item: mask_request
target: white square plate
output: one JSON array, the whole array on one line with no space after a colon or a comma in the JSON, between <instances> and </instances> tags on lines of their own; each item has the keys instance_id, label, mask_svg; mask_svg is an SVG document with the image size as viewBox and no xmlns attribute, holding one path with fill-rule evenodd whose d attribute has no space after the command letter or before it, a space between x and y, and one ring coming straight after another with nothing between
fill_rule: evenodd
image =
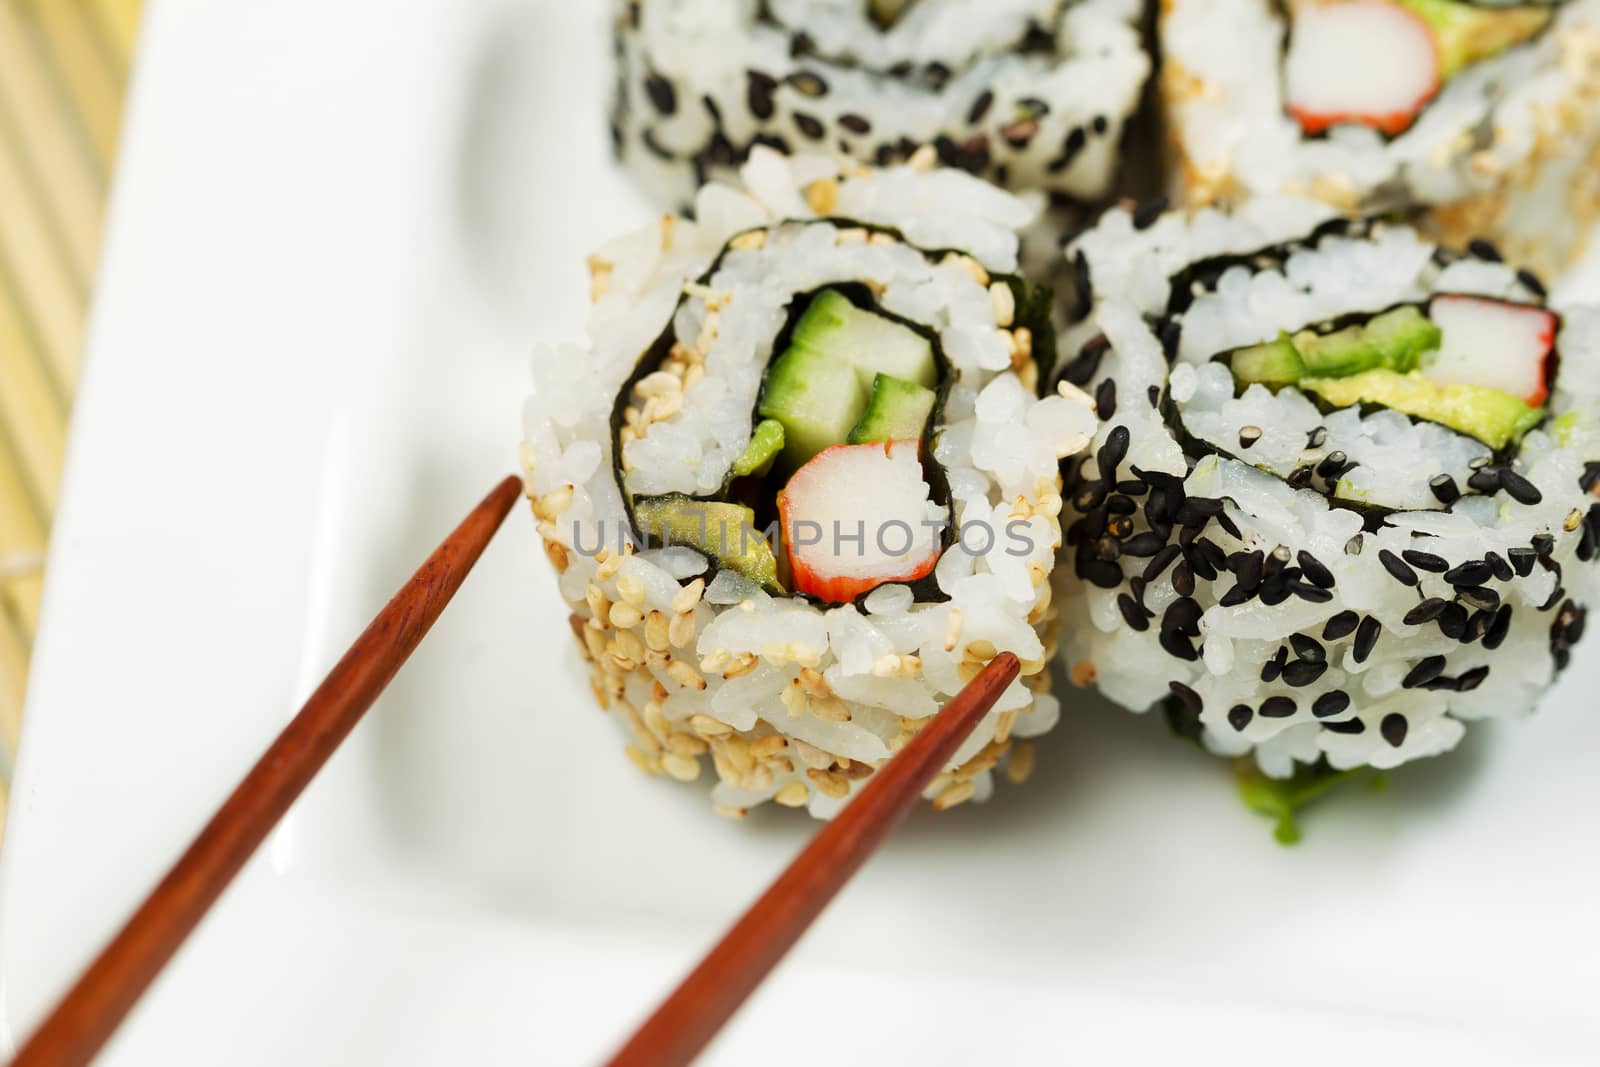
<instances>
[{"instance_id":1,"label":"white square plate","mask_svg":"<svg viewBox=\"0 0 1600 1067\"><path fill-rule=\"evenodd\" d=\"M554 0L220 3L162 0L149 15L73 449L0 885L0 1035L18 1039L149 886L364 622L462 512L513 464L530 343L581 331L587 250L650 214L610 161L602 107L610 71L601 4ZM1075 695L1031 785L941 817L919 816L865 872L712 1051L713 1063L1219 1062L1580 1063L1600 1044L1600 861L1593 846L1600 665L1587 649L1533 722L1476 731L1459 754L1397 774L1387 794L1359 794L1315 812L1306 844L1286 851L1237 803L1223 767L1166 738L1163 727ZM641 778L576 673L554 583L520 508L433 636L131 1019L104 1060L116 1065L518 1064L591 1062L612 1046L813 829L806 819L771 811L739 825L712 817L703 792Z\"/></svg>"}]
</instances>

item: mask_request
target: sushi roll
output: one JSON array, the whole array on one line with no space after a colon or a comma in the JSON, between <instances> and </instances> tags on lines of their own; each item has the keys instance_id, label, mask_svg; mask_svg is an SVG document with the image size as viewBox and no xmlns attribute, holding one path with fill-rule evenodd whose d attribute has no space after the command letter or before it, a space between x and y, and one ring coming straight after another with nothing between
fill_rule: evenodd
<instances>
[{"instance_id":1,"label":"sushi roll","mask_svg":"<svg viewBox=\"0 0 1600 1067\"><path fill-rule=\"evenodd\" d=\"M1600 161L1600 0L1532 0L1524 4L1464 0L1165 0L1160 19L1161 85L1178 192L1186 205L1239 201L1265 191L1315 196L1351 214L1418 208L1421 226L1436 239L1456 247L1475 237L1490 239L1510 260L1552 275L1575 260L1600 209L1600 192L1592 178Z\"/></svg>"},{"instance_id":2,"label":"sushi roll","mask_svg":"<svg viewBox=\"0 0 1600 1067\"><path fill-rule=\"evenodd\" d=\"M611 117L616 152L648 192L664 205L681 209L708 178L728 176L756 144L791 152L839 152L879 167L906 160L922 144L934 145L944 165L969 171L1013 190L1037 190L1063 206L1103 201L1113 189L1124 125L1137 106L1151 67L1135 26L1143 6L1137 0L657 0L625 0L615 8L617 78Z\"/></svg>"},{"instance_id":3,"label":"sushi roll","mask_svg":"<svg viewBox=\"0 0 1600 1067\"><path fill-rule=\"evenodd\" d=\"M1136 261L1153 258L1125 213L1117 212L1077 242L1092 289L1088 340L1063 369L1062 391L1092 394L1105 421L1092 451L1066 465L1068 583L1060 597L1063 653L1072 678L1137 711L1162 703L1177 725L1218 755L1252 758L1266 777L1307 781L1362 767L1384 769L1453 749L1473 720L1526 716L1569 659L1600 581L1600 384L1600 313L1590 307L1551 311L1536 277L1479 254L1448 252L1406 225L1336 218L1289 242L1237 252L1260 226L1240 222L1228 253L1227 220L1168 217L1151 226L1172 258L1191 234L1197 249L1158 300Z\"/></svg>"},{"instance_id":4,"label":"sushi roll","mask_svg":"<svg viewBox=\"0 0 1600 1067\"><path fill-rule=\"evenodd\" d=\"M1059 460L1087 444L1096 424L1088 403L1037 392L1053 361L1052 296L1017 274L1018 231L1032 219L1025 203L966 174L937 168L931 151L882 171L757 148L741 171L742 185L710 184L696 196L694 221L672 216L603 248L591 261L594 300L588 344L540 354L525 420L525 481L596 697L623 729L629 758L648 771L688 782L714 771L713 805L736 816L767 800L829 816L995 654L1011 650L1023 661L1021 674L928 792L938 809L989 795L995 767L1019 782L1032 767L1030 742L1059 716L1048 686L1054 619L1049 578L1061 541Z\"/></svg>"}]
</instances>

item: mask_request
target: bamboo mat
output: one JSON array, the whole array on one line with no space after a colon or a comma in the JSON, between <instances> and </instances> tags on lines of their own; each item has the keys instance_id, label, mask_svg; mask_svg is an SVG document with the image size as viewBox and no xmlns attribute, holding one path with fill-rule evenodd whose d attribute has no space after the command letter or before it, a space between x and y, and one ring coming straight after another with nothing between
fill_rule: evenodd
<instances>
[{"instance_id":1,"label":"bamboo mat","mask_svg":"<svg viewBox=\"0 0 1600 1067\"><path fill-rule=\"evenodd\" d=\"M44 555L61 472L71 400L77 382L103 218L103 206L113 160L141 0L0 0L0 829L4 823L6 790L16 751L27 670L44 581Z\"/></svg>"}]
</instances>

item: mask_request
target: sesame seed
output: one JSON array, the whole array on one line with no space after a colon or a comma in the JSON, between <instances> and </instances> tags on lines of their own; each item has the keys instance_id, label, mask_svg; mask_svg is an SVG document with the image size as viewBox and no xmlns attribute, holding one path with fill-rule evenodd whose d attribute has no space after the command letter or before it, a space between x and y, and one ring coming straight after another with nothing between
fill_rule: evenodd
<instances>
[{"instance_id":1,"label":"sesame seed","mask_svg":"<svg viewBox=\"0 0 1600 1067\"><path fill-rule=\"evenodd\" d=\"M1341 639L1354 632L1360 622L1360 618L1354 611L1346 610L1330 618L1323 629L1322 635L1323 639L1331 641Z\"/></svg>"},{"instance_id":2,"label":"sesame seed","mask_svg":"<svg viewBox=\"0 0 1600 1067\"><path fill-rule=\"evenodd\" d=\"M1283 681L1291 687L1300 688L1314 683L1328 670L1326 661L1315 661L1300 659L1287 664L1283 669L1282 674Z\"/></svg>"},{"instance_id":3,"label":"sesame seed","mask_svg":"<svg viewBox=\"0 0 1600 1067\"><path fill-rule=\"evenodd\" d=\"M1539 504L1543 499L1541 491L1529 480L1517 472L1509 468L1501 468L1499 478L1501 487L1511 498L1519 503L1530 506Z\"/></svg>"},{"instance_id":4,"label":"sesame seed","mask_svg":"<svg viewBox=\"0 0 1600 1067\"><path fill-rule=\"evenodd\" d=\"M1283 696L1272 696L1263 701L1260 707L1260 714L1266 718L1285 718L1293 716L1297 711L1297 704L1293 699Z\"/></svg>"},{"instance_id":5,"label":"sesame seed","mask_svg":"<svg viewBox=\"0 0 1600 1067\"><path fill-rule=\"evenodd\" d=\"M1359 625L1353 647L1354 660L1358 663L1364 663L1370 656L1381 633L1381 625L1377 619L1367 615Z\"/></svg>"},{"instance_id":6,"label":"sesame seed","mask_svg":"<svg viewBox=\"0 0 1600 1067\"><path fill-rule=\"evenodd\" d=\"M1336 582L1330 570L1307 551L1301 550L1297 556L1297 560L1305 575L1315 586L1325 589L1332 589Z\"/></svg>"},{"instance_id":7,"label":"sesame seed","mask_svg":"<svg viewBox=\"0 0 1600 1067\"><path fill-rule=\"evenodd\" d=\"M1115 379L1107 378L1096 389L1094 394L1096 412L1102 420L1114 417L1117 407L1117 389Z\"/></svg>"},{"instance_id":8,"label":"sesame seed","mask_svg":"<svg viewBox=\"0 0 1600 1067\"><path fill-rule=\"evenodd\" d=\"M1323 728L1329 732L1344 735L1360 735L1364 733L1366 728L1364 721L1358 718L1354 719L1324 723Z\"/></svg>"},{"instance_id":9,"label":"sesame seed","mask_svg":"<svg viewBox=\"0 0 1600 1067\"><path fill-rule=\"evenodd\" d=\"M1473 560L1463 563L1444 572L1445 581L1454 586L1480 586L1492 578L1492 570L1486 562Z\"/></svg>"},{"instance_id":10,"label":"sesame seed","mask_svg":"<svg viewBox=\"0 0 1600 1067\"><path fill-rule=\"evenodd\" d=\"M1129 627L1138 632L1143 632L1149 629L1149 621L1145 612L1132 597L1124 593L1118 595L1117 602L1118 608Z\"/></svg>"},{"instance_id":11,"label":"sesame seed","mask_svg":"<svg viewBox=\"0 0 1600 1067\"><path fill-rule=\"evenodd\" d=\"M1228 723L1237 731L1243 731L1253 719L1254 713L1248 705L1239 704L1230 709L1227 715Z\"/></svg>"},{"instance_id":12,"label":"sesame seed","mask_svg":"<svg viewBox=\"0 0 1600 1067\"><path fill-rule=\"evenodd\" d=\"M1447 662L1445 657L1440 654L1426 657L1415 664L1402 681L1402 687L1407 688L1418 688L1437 678L1442 674Z\"/></svg>"},{"instance_id":13,"label":"sesame seed","mask_svg":"<svg viewBox=\"0 0 1600 1067\"><path fill-rule=\"evenodd\" d=\"M1342 713L1351 705L1351 698L1345 691L1336 689L1323 694L1316 699L1313 704L1313 714L1319 718L1327 718Z\"/></svg>"},{"instance_id":14,"label":"sesame seed","mask_svg":"<svg viewBox=\"0 0 1600 1067\"><path fill-rule=\"evenodd\" d=\"M1380 561L1385 569L1394 578L1406 586L1416 586L1419 582L1417 574L1403 560L1388 549L1381 549L1379 555Z\"/></svg>"},{"instance_id":15,"label":"sesame seed","mask_svg":"<svg viewBox=\"0 0 1600 1067\"><path fill-rule=\"evenodd\" d=\"M1405 716L1399 713L1391 713L1384 717L1380 725L1380 732L1386 741L1393 747L1398 748L1402 746L1408 733L1408 722Z\"/></svg>"},{"instance_id":16,"label":"sesame seed","mask_svg":"<svg viewBox=\"0 0 1600 1067\"><path fill-rule=\"evenodd\" d=\"M662 769L669 775L680 782L691 782L697 780L702 770L699 760L676 752L669 752L662 756L660 761Z\"/></svg>"},{"instance_id":17,"label":"sesame seed","mask_svg":"<svg viewBox=\"0 0 1600 1067\"><path fill-rule=\"evenodd\" d=\"M1439 617L1447 607L1449 602L1441 598L1431 597L1422 601L1405 615L1403 621L1407 625L1416 626L1431 622Z\"/></svg>"},{"instance_id":18,"label":"sesame seed","mask_svg":"<svg viewBox=\"0 0 1600 1067\"><path fill-rule=\"evenodd\" d=\"M1260 427L1252 425L1241 427L1238 438L1241 449L1249 449L1261 439L1262 431Z\"/></svg>"},{"instance_id":19,"label":"sesame seed","mask_svg":"<svg viewBox=\"0 0 1600 1067\"><path fill-rule=\"evenodd\" d=\"M1132 222L1135 230L1144 230L1154 223L1169 207L1169 198L1164 195L1159 195L1139 204L1132 213ZM1096 118L1096 132L1103 132L1105 120L1103 116Z\"/></svg>"},{"instance_id":20,"label":"sesame seed","mask_svg":"<svg viewBox=\"0 0 1600 1067\"><path fill-rule=\"evenodd\" d=\"M1435 498L1444 504L1448 505L1452 504L1460 498L1461 494L1460 488L1453 477L1448 474L1441 474L1430 480L1429 487Z\"/></svg>"}]
</instances>

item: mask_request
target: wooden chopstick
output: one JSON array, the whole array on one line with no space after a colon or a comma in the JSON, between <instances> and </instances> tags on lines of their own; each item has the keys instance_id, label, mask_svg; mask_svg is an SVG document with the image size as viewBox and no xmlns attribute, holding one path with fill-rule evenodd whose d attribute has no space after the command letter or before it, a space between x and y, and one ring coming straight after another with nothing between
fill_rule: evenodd
<instances>
[{"instance_id":1,"label":"wooden chopstick","mask_svg":"<svg viewBox=\"0 0 1600 1067\"><path fill-rule=\"evenodd\" d=\"M521 480L508 476L465 518L370 624L126 924L17 1053L11 1067L80 1067L89 1063L251 855L404 664L452 598L521 493Z\"/></svg>"},{"instance_id":2,"label":"wooden chopstick","mask_svg":"<svg viewBox=\"0 0 1600 1067\"><path fill-rule=\"evenodd\" d=\"M795 943L838 892L901 821L1019 671L1019 660L1010 653L1001 653L884 767L875 773L859 796L817 835L609 1062L610 1067L677 1067L691 1062Z\"/></svg>"}]
</instances>

